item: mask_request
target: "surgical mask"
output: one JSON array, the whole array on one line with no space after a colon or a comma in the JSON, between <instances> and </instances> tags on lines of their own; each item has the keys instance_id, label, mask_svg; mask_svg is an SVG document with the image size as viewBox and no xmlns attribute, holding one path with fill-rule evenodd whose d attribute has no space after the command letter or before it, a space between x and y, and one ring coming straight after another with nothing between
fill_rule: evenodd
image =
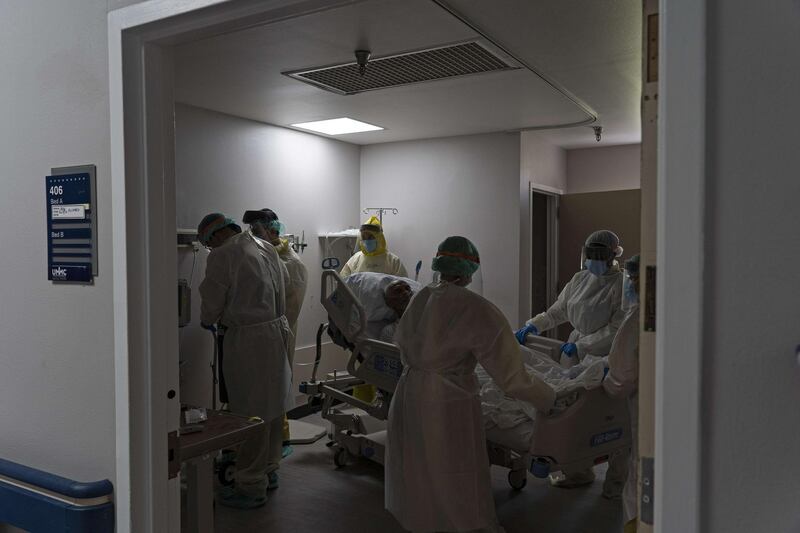
<instances>
[{"instance_id":1,"label":"surgical mask","mask_svg":"<svg viewBox=\"0 0 800 533\"><path fill-rule=\"evenodd\" d=\"M634 284L630 278L626 276L623 282L623 292L626 304L633 305L638 303L638 295Z\"/></svg>"},{"instance_id":2,"label":"surgical mask","mask_svg":"<svg viewBox=\"0 0 800 533\"><path fill-rule=\"evenodd\" d=\"M598 260L586 259L585 264L586 268L593 274L598 277L604 275L608 271L609 267L606 261Z\"/></svg>"},{"instance_id":3,"label":"surgical mask","mask_svg":"<svg viewBox=\"0 0 800 533\"><path fill-rule=\"evenodd\" d=\"M362 241L364 246L365 250L370 253L374 252L377 248L378 244L376 239L368 239Z\"/></svg>"}]
</instances>

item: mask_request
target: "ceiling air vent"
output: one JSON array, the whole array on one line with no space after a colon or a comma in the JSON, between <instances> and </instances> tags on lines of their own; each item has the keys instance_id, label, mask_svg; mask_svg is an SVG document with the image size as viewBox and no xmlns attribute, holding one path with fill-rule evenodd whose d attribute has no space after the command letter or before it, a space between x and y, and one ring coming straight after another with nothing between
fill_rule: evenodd
<instances>
[{"instance_id":1,"label":"ceiling air vent","mask_svg":"<svg viewBox=\"0 0 800 533\"><path fill-rule=\"evenodd\" d=\"M502 58L479 42L472 41L378 58L370 60L363 76L359 73L359 65L355 62L344 64L285 72L283 74L326 90L345 95L356 94L362 92L467 75L510 70L520 68L513 60Z\"/></svg>"}]
</instances>

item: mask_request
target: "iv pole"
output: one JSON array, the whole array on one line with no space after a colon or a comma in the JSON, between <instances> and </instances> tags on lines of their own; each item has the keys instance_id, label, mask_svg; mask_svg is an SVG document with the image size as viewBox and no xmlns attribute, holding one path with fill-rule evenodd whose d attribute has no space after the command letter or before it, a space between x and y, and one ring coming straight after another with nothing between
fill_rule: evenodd
<instances>
[{"instance_id":1,"label":"iv pole","mask_svg":"<svg viewBox=\"0 0 800 533\"><path fill-rule=\"evenodd\" d=\"M398 209L391 207L382 207L370 208L372 207L363 209L363 214L370 214L370 212L374 212L378 214L379 220L382 226L382 221L384 213L390 213L394 215L398 215Z\"/></svg>"}]
</instances>

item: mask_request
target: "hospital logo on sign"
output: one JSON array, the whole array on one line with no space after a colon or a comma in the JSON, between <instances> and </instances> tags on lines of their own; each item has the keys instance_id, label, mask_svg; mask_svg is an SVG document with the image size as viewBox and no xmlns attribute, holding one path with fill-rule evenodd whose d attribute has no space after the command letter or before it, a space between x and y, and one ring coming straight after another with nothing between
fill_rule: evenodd
<instances>
[{"instance_id":1,"label":"hospital logo on sign","mask_svg":"<svg viewBox=\"0 0 800 533\"><path fill-rule=\"evenodd\" d=\"M67 277L67 270L64 268L60 267L56 267L51 269L51 274L53 279L66 279Z\"/></svg>"}]
</instances>

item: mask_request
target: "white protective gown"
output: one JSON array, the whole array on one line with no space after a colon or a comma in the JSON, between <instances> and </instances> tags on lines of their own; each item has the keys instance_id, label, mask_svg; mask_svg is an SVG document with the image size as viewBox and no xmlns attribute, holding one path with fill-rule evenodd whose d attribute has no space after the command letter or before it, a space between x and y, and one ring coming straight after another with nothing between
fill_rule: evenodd
<instances>
[{"instance_id":1,"label":"white protective gown","mask_svg":"<svg viewBox=\"0 0 800 533\"><path fill-rule=\"evenodd\" d=\"M359 250L350 258L340 272L340 276L344 278L354 273L361 272L373 272L393 275L406 278L408 277L406 269L399 257L389 251L373 256L368 256Z\"/></svg>"},{"instance_id":2,"label":"white protective gown","mask_svg":"<svg viewBox=\"0 0 800 533\"><path fill-rule=\"evenodd\" d=\"M439 282L425 287L412 299L399 324L395 340L401 351L404 370L390 407L386 456L386 507L406 529L414 532L483 530L496 531L496 515L491 491L490 474L475 367L478 362L507 395L532 403L536 409L549 410L555 403L555 393L546 383L527 375L520 358L518 345L506 319L492 303L467 289L447 282Z\"/></svg>"},{"instance_id":3,"label":"white protective gown","mask_svg":"<svg viewBox=\"0 0 800 533\"><path fill-rule=\"evenodd\" d=\"M639 308L638 305L632 308L620 327L614 340L608 359L609 372L603 382L604 389L609 396L620 399L627 399L631 421L631 431L632 445L628 468L628 476L622 493L623 505L623 523L627 523L637 517L638 449L638 393L639 331Z\"/></svg>"},{"instance_id":4,"label":"white protective gown","mask_svg":"<svg viewBox=\"0 0 800 533\"><path fill-rule=\"evenodd\" d=\"M280 258L286 267L288 274L288 280L286 284L286 316L291 330L293 334L293 340L290 344L288 354L290 363L292 363L294 358L294 351L297 334L297 327L299 316L307 289L308 277L307 269L298 255L288 242L282 241L280 245L276 247Z\"/></svg>"},{"instance_id":5,"label":"white protective gown","mask_svg":"<svg viewBox=\"0 0 800 533\"><path fill-rule=\"evenodd\" d=\"M615 335L626 314L622 307L622 290L623 274L615 264L604 276L596 276L587 270L578 271L564 288L555 303L546 311L530 319L527 323L535 326L539 332L544 332L566 322L570 323L574 329L567 341L576 344L580 360L587 354L603 356L608 354Z\"/></svg>"},{"instance_id":6,"label":"white protective gown","mask_svg":"<svg viewBox=\"0 0 800 533\"><path fill-rule=\"evenodd\" d=\"M285 314L285 283L288 278L287 270L273 246L248 232L244 232L231 237L208 255L205 278L199 288L201 299L201 322L206 324L223 323L228 329L224 337L224 372L229 391L231 409L249 415L258 416L268 423L291 408L291 371L286 350L293 338Z\"/></svg>"}]
</instances>

